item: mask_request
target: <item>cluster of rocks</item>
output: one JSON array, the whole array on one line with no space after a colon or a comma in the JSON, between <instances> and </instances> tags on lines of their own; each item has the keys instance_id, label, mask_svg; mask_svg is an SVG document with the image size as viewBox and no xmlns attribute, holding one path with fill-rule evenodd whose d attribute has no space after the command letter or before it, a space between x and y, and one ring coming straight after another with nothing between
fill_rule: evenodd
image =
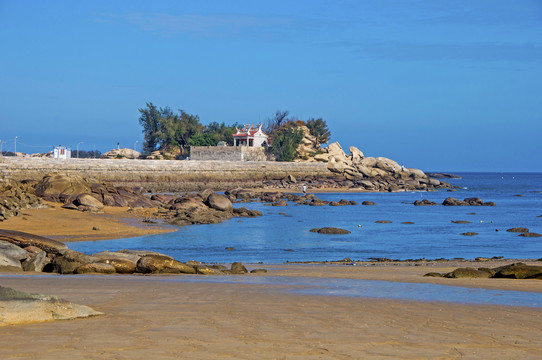
<instances>
[{"instance_id":1,"label":"cluster of rocks","mask_svg":"<svg viewBox=\"0 0 542 360\"><path fill-rule=\"evenodd\" d=\"M100 157L103 159L136 159L140 158L141 154L133 149L127 148L124 148L120 149L113 149L107 152Z\"/></svg>"},{"instance_id":2,"label":"cluster of rocks","mask_svg":"<svg viewBox=\"0 0 542 360\"><path fill-rule=\"evenodd\" d=\"M31 190L31 186L25 182L18 182L6 179L0 179L0 222L12 216L20 216L23 209L46 207L41 200L41 199L34 195Z\"/></svg>"},{"instance_id":3,"label":"cluster of rocks","mask_svg":"<svg viewBox=\"0 0 542 360\"><path fill-rule=\"evenodd\" d=\"M391 191L414 190L433 190L439 188L451 188L450 184L429 177L421 170L413 168L407 168L390 159L383 157L365 157L363 153L357 148L353 146L350 147L350 154L346 155L339 143L336 142L323 149L323 153L318 154L313 157L314 161L327 162L329 170L345 178L347 182L348 187L357 188L362 188L369 191Z\"/></svg>"},{"instance_id":4,"label":"cluster of rocks","mask_svg":"<svg viewBox=\"0 0 542 360\"><path fill-rule=\"evenodd\" d=\"M298 205L321 206L336 206L359 205L357 202L344 199L337 201L328 201L317 198L315 194L310 193L301 195L291 193L269 192L258 192L250 190L237 188L237 189L226 190L225 195L233 202L241 203L246 202L252 202L257 201L269 203L268 206L288 206L287 200Z\"/></svg>"},{"instance_id":5,"label":"cluster of rocks","mask_svg":"<svg viewBox=\"0 0 542 360\"><path fill-rule=\"evenodd\" d=\"M542 234L536 233L534 232L530 232L528 228L522 227L516 227L505 230L508 232L519 233L519 236L524 237L542 237Z\"/></svg>"},{"instance_id":6,"label":"cluster of rocks","mask_svg":"<svg viewBox=\"0 0 542 360\"><path fill-rule=\"evenodd\" d=\"M476 268L466 267L462 268L458 268L448 273L441 273L431 272L424 275L430 277L462 278L500 278L523 279L542 279L542 266L528 265L521 263L516 263L494 268L486 268L482 267Z\"/></svg>"},{"instance_id":7,"label":"cluster of rocks","mask_svg":"<svg viewBox=\"0 0 542 360\"><path fill-rule=\"evenodd\" d=\"M115 252L105 251L89 255L69 249L64 243L43 237L18 231L0 230L0 272L18 272L25 271L67 274L132 274L136 273L145 274L201 274L205 275L244 274L248 272L245 266L240 262L232 263L229 269L222 265L206 265L196 261L191 261L184 263L176 260L170 256L152 251L136 250L122 250ZM256 269L251 272L265 272L265 269Z\"/></svg>"},{"instance_id":8,"label":"cluster of rocks","mask_svg":"<svg viewBox=\"0 0 542 360\"><path fill-rule=\"evenodd\" d=\"M342 235L348 234L352 233L351 232L345 229L333 227L326 227L322 228L314 228L310 230L310 232L314 232L322 234Z\"/></svg>"},{"instance_id":9,"label":"cluster of rocks","mask_svg":"<svg viewBox=\"0 0 542 360\"><path fill-rule=\"evenodd\" d=\"M442 203L442 205L447 206L496 206L495 202L485 202L481 199L476 197L467 198L462 201L452 197L447 197ZM439 205L435 202L427 199L417 200L413 202L414 205L419 206L428 206Z\"/></svg>"}]
</instances>

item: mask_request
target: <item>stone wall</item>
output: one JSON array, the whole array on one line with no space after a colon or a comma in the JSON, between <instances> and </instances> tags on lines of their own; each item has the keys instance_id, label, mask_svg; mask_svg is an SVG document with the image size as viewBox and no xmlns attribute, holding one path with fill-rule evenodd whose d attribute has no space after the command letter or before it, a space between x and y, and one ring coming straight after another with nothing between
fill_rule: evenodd
<instances>
[{"instance_id":1,"label":"stone wall","mask_svg":"<svg viewBox=\"0 0 542 360\"><path fill-rule=\"evenodd\" d=\"M232 161L266 161L265 149L262 147L257 147L239 146L235 147L231 146L192 146L190 149L190 160L209 160Z\"/></svg>"},{"instance_id":2,"label":"stone wall","mask_svg":"<svg viewBox=\"0 0 542 360\"><path fill-rule=\"evenodd\" d=\"M7 177L15 180L34 179L39 179L48 174L55 172L79 175L104 181L116 186L123 185L133 187L140 187L145 190L156 191L196 191L206 188L217 190L224 190L236 187L256 187L261 186L263 181L275 179L282 179L290 175L299 178L332 177L333 175L327 168L327 163L291 163L260 161L231 161L155 160L103 159L63 159L0 157L0 177Z\"/></svg>"}]
</instances>

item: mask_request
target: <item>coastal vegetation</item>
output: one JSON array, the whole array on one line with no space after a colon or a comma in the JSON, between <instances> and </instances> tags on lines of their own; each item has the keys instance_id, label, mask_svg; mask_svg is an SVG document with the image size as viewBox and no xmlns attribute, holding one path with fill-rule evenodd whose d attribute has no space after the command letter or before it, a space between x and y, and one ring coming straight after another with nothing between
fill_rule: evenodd
<instances>
[{"instance_id":1,"label":"coastal vegetation","mask_svg":"<svg viewBox=\"0 0 542 360\"><path fill-rule=\"evenodd\" d=\"M215 146L221 142L227 145L233 146L233 136L242 125L238 123L231 124L212 122L206 125L202 124L198 115L190 114L180 109L175 114L170 107L159 108L149 101L144 108L137 109L140 113L139 122L143 129L144 138L143 153L148 155L158 150L167 153L182 155L189 153L189 146ZM331 134L328 128L326 121L321 118L311 118L305 121L290 116L288 111L277 110L267 121L264 131L270 138L267 150L269 157L279 161L292 161L301 155L299 149L307 135L311 135L314 151L318 151L321 145L329 141Z\"/></svg>"}]
</instances>

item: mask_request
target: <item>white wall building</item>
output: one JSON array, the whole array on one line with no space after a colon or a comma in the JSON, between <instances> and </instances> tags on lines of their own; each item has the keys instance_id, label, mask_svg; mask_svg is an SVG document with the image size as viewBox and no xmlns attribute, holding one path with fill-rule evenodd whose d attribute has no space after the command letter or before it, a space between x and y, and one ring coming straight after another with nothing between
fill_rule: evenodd
<instances>
[{"instance_id":1,"label":"white wall building","mask_svg":"<svg viewBox=\"0 0 542 360\"><path fill-rule=\"evenodd\" d=\"M263 144L267 144L268 136L262 130L262 124L255 125L244 125L244 129L237 129L237 133L233 134L234 140L234 146L238 146L261 147L265 145Z\"/></svg>"},{"instance_id":2,"label":"white wall building","mask_svg":"<svg viewBox=\"0 0 542 360\"><path fill-rule=\"evenodd\" d=\"M71 158L71 149L63 146L55 146L53 152L53 158L58 159L66 159Z\"/></svg>"}]
</instances>

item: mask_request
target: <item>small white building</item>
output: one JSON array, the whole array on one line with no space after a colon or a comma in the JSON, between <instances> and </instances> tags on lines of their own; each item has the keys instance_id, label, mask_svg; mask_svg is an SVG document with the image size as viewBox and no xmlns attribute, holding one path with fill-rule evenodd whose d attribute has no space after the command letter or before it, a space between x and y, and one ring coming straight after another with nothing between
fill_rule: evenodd
<instances>
[{"instance_id":1,"label":"small white building","mask_svg":"<svg viewBox=\"0 0 542 360\"><path fill-rule=\"evenodd\" d=\"M237 129L237 133L233 134L234 140L234 146L242 146L257 147L261 147L268 143L268 136L262 130L262 124L255 125L244 125L244 129Z\"/></svg>"},{"instance_id":2,"label":"small white building","mask_svg":"<svg viewBox=\"0 0 542 360\"><path fill-rule=\"evenodd\" d=\"M62 146L58 145L60 146L55 146L53 152L53 158L58 159L66 159L71 158L71 149L67 147Z\"/></svg>"}]
</instances>

